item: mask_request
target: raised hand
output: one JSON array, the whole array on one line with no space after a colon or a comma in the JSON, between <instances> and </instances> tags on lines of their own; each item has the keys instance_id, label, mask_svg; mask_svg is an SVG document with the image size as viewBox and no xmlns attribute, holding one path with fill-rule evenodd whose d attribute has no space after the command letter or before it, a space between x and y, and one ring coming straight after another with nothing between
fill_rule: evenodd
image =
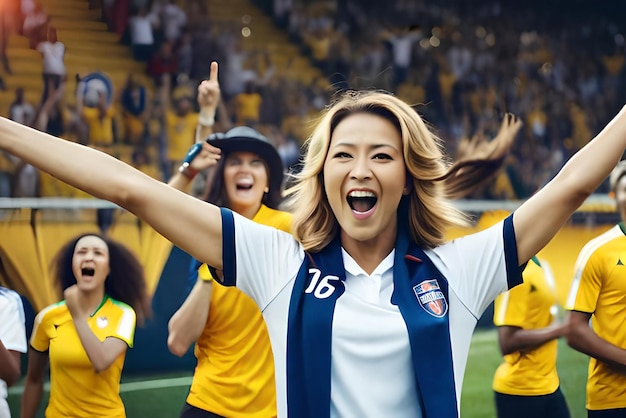
<instances>
[{"instance_id":1,"label":"raised hand","mask_svg":"<svg viewBox=\"0 0 626 418\"><path fill-rule=\"evenodd\" d=\"M91 314L85 310L85 308L81 302L80 292L77 285L75 284L65 289L64 294L64 298L69 311L73 319L83 319L88 317Z\"/></svg>"},{"instance_id":2,"label":"raised hand","mask_svg":"<svg viewBox=\"0 0 626 418\"><path fill-rule=\"evenodd\" d=\"M192 155L188 165L195 171L200 171L215 166L221 157L221 150L218 148L213 146L206 142L194 144L188 155Z\"/></svg>"},{"instance_id":3,"label":"raised hand","mask_svg":"<svg viewBox=\"0 0 626 418\"><path fill-rule=\"evenodd\" d=\"M216 165L221 156L221 150L211 145L205 141L201 141L196 143L190 147L178 171L182 175L177 175L173 176L168 183L170 186L179 190L184 190L190 181L196 176L198 172Z\"/></svg>"},{"instance_id":4,"label":"raised hand","mask_svg":"<svg viewBox=\"0 0 626 418\"><path fill-rule=\"evenodd\" d=\"M211 64L209 79L202 81L198 88L198 104L202 110L207 109L215 110L217 108L221 95L220 87L218 79L218 63L214 61Z\"/></svg>"}]
</instances>

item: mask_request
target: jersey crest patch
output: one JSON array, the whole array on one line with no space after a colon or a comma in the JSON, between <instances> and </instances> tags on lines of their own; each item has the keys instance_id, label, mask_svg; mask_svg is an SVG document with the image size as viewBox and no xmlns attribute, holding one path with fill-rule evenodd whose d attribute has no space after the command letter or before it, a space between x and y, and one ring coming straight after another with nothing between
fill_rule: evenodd
<instances>
[{"instance_id":1,"label":"jersey crest patch","mask_svg":"<svg viewBox=\"0 0 626 418\"><path fill-rule=\"evenodd\" d=\"M108 324L108 318L104 316L99 316L101 317L97 317L96 322L98 327L102 329L106 328Z\"/></svg>"},{"instance_id":2,"label":"jersey crest patch","mask_svg":"<svg viewBox=\"0 0 626 418\"><path fill-rule=\"evenodd\" d=\"M448 305L444 295L440 288L436 279L431 279L422 282L419 284L413 287L413 289L418 301L423 309L428 313L434 317L441 318L445 316L448 309Z\"/></svg>"}]
</instances>

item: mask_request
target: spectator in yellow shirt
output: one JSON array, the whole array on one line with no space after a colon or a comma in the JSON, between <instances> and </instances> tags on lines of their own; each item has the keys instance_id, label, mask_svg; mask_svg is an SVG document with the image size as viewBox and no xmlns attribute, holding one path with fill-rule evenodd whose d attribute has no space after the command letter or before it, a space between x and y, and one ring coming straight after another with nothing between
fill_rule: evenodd
<instances>
[{"instance_id":1,"label":"spectator in yellow shirt","mask_svg":"<svg viewBox=\"0 0 626 418\"><path fill-rule=\"evenodd\" d=\"M132 253L121 244L95 234L86 234L71 240L58 253L54 261L55 275L64 299L43 309L36 317L30 341L28 368L22 401L22 418L34 418L41 400L46 363L50 362L50 395L46 413L47 417L89 417L100 416L125 418L125 410L119 391L121 374L127 349L132 348L136 321L140 324L149 311L149 303L146 294L143 270L139 262Z\"/></svg>"},{"instance_id":2,"label":"spectator in yellow shirt","mask_svg":"<svg viewBox=\"0 0 626 418\"><path fill-rule=\"evenodd\" d=\"M106 150L114 143L113 120L115 113L113 107L107 100L106 93L102 92L98 92L98 101L95 107L82 106L82 116L88 128L88 144Z\"/></svg>"},{"instance_id":3,"label":"spectator in yellow shirt","mask_svg":"<svg viewBox=\"0 0 626 418\"><path fill-rule=\"evenodd\" d=\"M254 80L249 80L246 84L245 91L236 95L233 99L232 103L237 125L246 126L254 126L259 123L260 117L261 106L263 102L262 96L257 91Z\"/></svg>"}]
</instances>

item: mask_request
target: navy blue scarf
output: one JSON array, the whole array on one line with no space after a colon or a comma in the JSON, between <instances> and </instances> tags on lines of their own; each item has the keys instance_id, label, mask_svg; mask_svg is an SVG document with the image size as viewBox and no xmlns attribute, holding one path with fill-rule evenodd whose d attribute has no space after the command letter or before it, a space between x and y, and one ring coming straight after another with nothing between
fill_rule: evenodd
<instances>
[{"instance_id":1,"label":"navy blue scarf","mask_svg":"<svg viewBox=\"0 0 626 418\"><path fill-rule=\"evenodd\" d=\"M446 280L423 251L410 239L408 226L399 224L393 271L394 290L390 301L398 307L408 329L416 386L416 395L421 401L423 418L457 418L458 414L449 330L448 305L448 285ZM295 418L321 418L330 416L332 324L336 301L344 292L345 271L342 257L340 241L338 237L319 253L308 254L300 269L293 289L290 303L287 342L287 392L288 416Z\"/></svg>"}]
</instances>

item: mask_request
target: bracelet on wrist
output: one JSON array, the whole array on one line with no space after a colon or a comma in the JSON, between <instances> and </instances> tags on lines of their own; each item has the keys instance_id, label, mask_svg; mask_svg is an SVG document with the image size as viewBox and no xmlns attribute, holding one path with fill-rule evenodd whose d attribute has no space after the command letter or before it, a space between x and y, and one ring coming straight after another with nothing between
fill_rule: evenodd
<instances>
[{"instance_id":1,"label":"bracelet on wrist","mask_svg":"<svg viewBox=\"0 0 626 418\"><path fill-rule=\"evenodd\" d=\"M197 174L198 172L194 169L192 168L188 162L183 162L180 166L178 171L189 180L193 180Z\"/></svg>"},{"instance_id":2,"label":"bracelet on wrist","mask_svg":"<svg viewBox=\"0 0 626 418\"><path fill-rule=\"evenodd\" d=\"M202 126L207 127L211 127L214 125L215 121L214 115L203 114L201 111L198 118L198 123Z\"/></svg>"}]
</instances>

